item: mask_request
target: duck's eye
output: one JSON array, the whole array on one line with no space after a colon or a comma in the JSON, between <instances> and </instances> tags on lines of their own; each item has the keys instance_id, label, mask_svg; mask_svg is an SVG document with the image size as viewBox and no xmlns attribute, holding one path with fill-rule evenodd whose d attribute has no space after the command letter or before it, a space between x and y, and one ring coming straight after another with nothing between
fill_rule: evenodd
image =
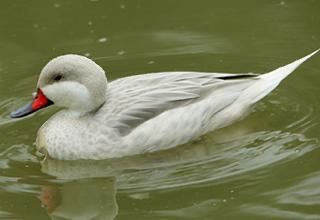
<instances>
[{"instance_id":1,"label":"duck's eye","mask_svg":"<svg viewBox=\"0 0 320 220\"><path fill-rule=\"evenodd\" d=\"M59 81L64 77L60 74L59 74L54 77L54 81Z\"/></svg>"}]
</instances>

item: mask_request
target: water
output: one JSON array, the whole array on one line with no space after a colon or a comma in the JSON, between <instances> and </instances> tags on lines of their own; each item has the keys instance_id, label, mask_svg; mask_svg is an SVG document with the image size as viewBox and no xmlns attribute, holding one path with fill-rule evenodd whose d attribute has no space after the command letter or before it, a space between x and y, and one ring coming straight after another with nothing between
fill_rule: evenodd
<instances>
[{"instance_id":1,"label":"water","mask_svg":"<svg viewBox=\"0 0 320 220\"><path fill-rule=\"evenodd\" d=\"M34 144L37 129L58 109L52 108L21 120L10 120L9 112L29 100L34 89L38 74L47 61L60 54L75 53L90 56L106 70L109 80L138 73L180 70L228 72L265 72L288 63L320 47L320 2L315 0L279 1L158 1L77 1L73 0L44 2L39 0L29 1L14 0L2 4L0 8L0 170L0 219L183 219L320 219L319 112L319 55L312 58L287 79L271 94L256 105L252 114L243 120L227 128L209 134L187 145L170 150L151 154L98 162L88 161L42 161L36 155Z\"/></svg>"}]
</instances>

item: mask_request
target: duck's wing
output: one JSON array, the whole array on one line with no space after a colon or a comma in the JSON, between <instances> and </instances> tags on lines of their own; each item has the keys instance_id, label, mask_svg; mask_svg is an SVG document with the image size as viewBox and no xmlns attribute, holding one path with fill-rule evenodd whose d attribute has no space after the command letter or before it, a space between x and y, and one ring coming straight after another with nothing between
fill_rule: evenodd
<instances>
[{"instance_id":1,"label":"duck's wing","mask_svg":"<svg viewBox=\"0 0 320 220\"><path fill-rule=\"evenodd\" d=\"M235 94L234 87L240 93L249 85L246 85L255 79L257 75L253 74L236 74L214 73L178 72L166 72L164 73L158 73L139 75L118 79L108 84L106 111L108 116L107 122L109 126L113 127L118 130L121 135L125 135L131 132L134 128L147 121L168 110L192 104L203 99L215 90L233 85L232 93ZM228 87L225 92L228 93ZM225 102L227 106L229 102Z\"/></svg>"},{"instance_id":2,"label":"duck's wing","mask_svg":"<svg viewBox=\"0 0 320 220\"><path fill-rule=\"evenodd\" d=\"M234 103L236 103L243 108L251 105L264 97L276 87L280 82L300 65L319 51L318 50L308 55L293 62L268 73L259 76L251 73L247 74L209 73L189 72L173 72L155 73L132 76L116 80L108 84L106 105L104 105L101 117L105 116L108 125L118 130L120 134L125 135L131 132L134 128L166 111L192 104L212 95L212 107L211 111L213 114L221 111ZM239 108L234 108L238 111Z\"/></svg>"}]
</instances>

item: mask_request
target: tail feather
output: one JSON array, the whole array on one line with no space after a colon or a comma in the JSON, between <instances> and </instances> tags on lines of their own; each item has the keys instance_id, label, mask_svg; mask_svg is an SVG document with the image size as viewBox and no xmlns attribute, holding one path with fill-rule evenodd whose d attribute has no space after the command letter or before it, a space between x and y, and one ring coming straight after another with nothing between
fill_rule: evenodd
<instances>
[{"instance_id":1,"label":"tail feather","mask_svg":"<svg viewBox=\"0 0 320 220\"><path fill-rule=\"evenodd\" d=\"M258 77L259 80L251 86L245 90L243 94L239 97L240 101L248 102L252 104L258 101L264 97L268 94L279 85L279 83L297 68L303 63L314 55L320 51L320 49L318 49L310 54L291 63L270 72L262 75Z\"/></svg>"},{"instance_id":2,"label":"tail feather","mask_svg":"<svg viewBox=\"0 0 320 220\"><path fill-rule=\"evenodd\" d=\"M270 72L262 75L261 78L268 80L274 80L279 82L277 83L279 83L291 73L296 69L303 63L314 55L319 52L320 48L319 49L304 57L297 60L293 62Z\"/></svg>"}]
</instances>

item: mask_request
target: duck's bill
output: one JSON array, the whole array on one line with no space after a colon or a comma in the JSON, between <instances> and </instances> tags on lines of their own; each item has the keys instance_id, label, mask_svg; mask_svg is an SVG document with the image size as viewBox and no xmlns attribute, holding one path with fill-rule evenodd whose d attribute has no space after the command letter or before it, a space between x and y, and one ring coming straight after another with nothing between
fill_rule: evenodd
<instances>
[{"instance_id":1,"label":"duck's bill","mask_svg":"<svg viewBox=\"0 0 320 220\"><path fill-rule=\"evenodd\" d=\"M41 90L42 89L38 89L36 97L34 98L32 102L22 107L15 111L10 114L11 118L18 118L26 116L48 106L53 104L53 102L46 97Z\"/></svg>"}]
</instances>

